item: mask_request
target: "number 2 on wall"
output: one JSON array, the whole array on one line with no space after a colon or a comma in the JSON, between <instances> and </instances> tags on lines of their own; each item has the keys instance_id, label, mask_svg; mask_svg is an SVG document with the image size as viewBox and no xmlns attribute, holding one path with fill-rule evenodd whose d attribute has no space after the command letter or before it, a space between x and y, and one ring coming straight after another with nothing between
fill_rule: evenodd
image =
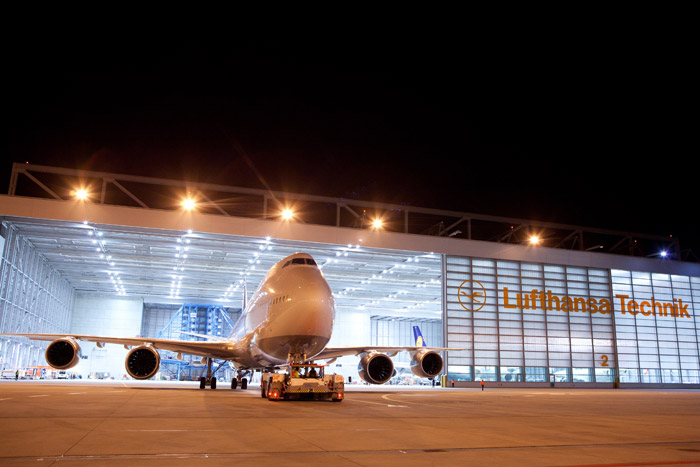
<instances>
[{"instance_id":1,"label":"number 2 on wall","mask_svg":"<svg viewBox=\"0 0 700 467\"><path fill-rule=\"evenodd\" d=\"M602 362L601 366L604 367L608 367L608 356L606 355L602 355L601 358L602 358Z\"/></svg>"}]
</instances>

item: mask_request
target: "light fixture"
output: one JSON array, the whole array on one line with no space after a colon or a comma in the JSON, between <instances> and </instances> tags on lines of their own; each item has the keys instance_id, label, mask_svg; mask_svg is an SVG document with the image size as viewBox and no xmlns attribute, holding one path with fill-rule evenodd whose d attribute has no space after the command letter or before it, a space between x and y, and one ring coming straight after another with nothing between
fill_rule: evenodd
<instances>
[{"instance_id":1,"label":"light fixture","mask_svg":"<svg viewBox=\"0 0 700 467\"><path fill-rule=\"evenodd\" d=\"M374 230L378 230L382 228L383 226L383 221L379 218L377 218L373 220L371 225Z\"/></svg>"},{"instance_id":2,"label":"light fixture","mask_svg":"<svg viewBox=\"0 0 700 467\"><path fill-rule=\"evenodd\" d=\"M184 199L181 204L183 208L187 211L191 211L195 209L196 207L196 203L194 199L189 197L185 199Z\"/></svg>"},{"instance_id":3,"label":"light fixture","mask_svg":"<svg viewBox=\"0 0 700 467\"><path fill-rule=\"evenodd\" d=\"M283 220L290 220L294 217L294 213L291 209L287 208L286 208L282 210L281 215L281 216Z\"/></svg>"},{"instance_id":4,"label":"light fixture","mask_svg":"<svg viewBox=\"0 0 700 467\"><path fill-rule=\"evenodd\" d=\"M531 237L530 235L529 241L530 245L531 245L535 246L540 244L540 238L536 235L532 235Z\"/></svg>"},{"instance_id":5,"label":"light fixture","mask_svg":"<svg viewBox=\"0 0 700 467\"><path fill-rule=\"evenodd\" d=\"M79 200L83 201L88 199L89 194L86 188L80 188L73 191L74 196Z\"/></svg>"}]
</instances>

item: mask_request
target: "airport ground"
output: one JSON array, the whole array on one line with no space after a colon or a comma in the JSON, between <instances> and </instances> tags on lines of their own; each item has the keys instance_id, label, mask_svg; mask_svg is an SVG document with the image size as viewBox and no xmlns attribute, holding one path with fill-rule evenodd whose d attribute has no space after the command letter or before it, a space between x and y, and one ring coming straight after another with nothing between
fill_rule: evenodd
<instances>
[{"instance_id":1,"label":"airport ground","mask_svg":"<svg viewBox=\"0 0 700 467\"><path fill-rule=\"evenodd\" d=\"M225 388L200 390L197 383L49 381L1 381L0 386L0 465L67 466L103 466L257 465L410 466L417 465L600 466L700 465L700 390L508 389L421 388L351 386L342 403L305 401L271 402L261 398L258 386L235 391Z\"/></svg>"}]
</instances>

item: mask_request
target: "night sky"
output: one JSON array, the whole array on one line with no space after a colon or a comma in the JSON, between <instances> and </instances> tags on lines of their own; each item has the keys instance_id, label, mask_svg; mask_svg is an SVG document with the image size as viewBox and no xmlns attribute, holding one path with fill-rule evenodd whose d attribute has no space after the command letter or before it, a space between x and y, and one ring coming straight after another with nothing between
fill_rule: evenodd
<instances>
[{"instance_id":1,"label":"night sky","mask_svg":"<svg viewBox=\"0 0 700 467\"><path fill-rule=\"evenodd\" d=\"M682 245L700 255L698 217L697 120L696 84L681 32L660 35L643 28L621 31L613 23L606 25L528 29L488 28L476 32L451 25L429 29L408 26L396 31L361 29L311 31L202 33L96 34L29 34L5 47L6 150L0 173L6 191L12 161L263 188L263 184L240 153L244 152L271 189L514 217L679 237Z\"/></svg>"}]
</instances>

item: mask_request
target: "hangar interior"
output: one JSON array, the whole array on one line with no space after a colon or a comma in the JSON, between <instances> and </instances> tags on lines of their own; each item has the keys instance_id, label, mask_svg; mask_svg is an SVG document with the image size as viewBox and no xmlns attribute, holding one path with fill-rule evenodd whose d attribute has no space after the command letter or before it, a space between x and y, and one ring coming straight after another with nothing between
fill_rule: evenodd
<instances>
[{"instance_id":1,"label":"hangar interior","mask_svg":"<svg viewBox=\"0 0 700 467\"><path fill-rule=\"evenodd\" d=\"M3 298L2 327L6 332L63 333L184 338L168 327L173 318L189 312L182 307L199 307L201 316L210 307L218 307L218 314L208 316L224 328L227 320L230 327L240 313L244 284L250 297L270 267L286 256L301 251L311 254L318 263L336 298L336 323L330 346L383 345L413 345L412 325L419 325L429 345L441 346L443 342L442 309L442 255L368 248L355 243L342 246L264 238L152 229L12 217L4 217L2 222L3 262L0 292ZM90 343L81 344L84 358L72 371L81 377L126 377L123 363L127 351L119 346L98 347ZM20 338L5 338L2 343L2 368L22 368L45 364L42 353L47 344ZM337 372L357 379L357 358L343 357L330 366ZM414 379L408 368L408 355L399 355L394 359L398 372L395 382L412 383ZM183 372L161 371L162 378L195 378L203 368L199 367Z\"/></svg>"}]
</instances>

